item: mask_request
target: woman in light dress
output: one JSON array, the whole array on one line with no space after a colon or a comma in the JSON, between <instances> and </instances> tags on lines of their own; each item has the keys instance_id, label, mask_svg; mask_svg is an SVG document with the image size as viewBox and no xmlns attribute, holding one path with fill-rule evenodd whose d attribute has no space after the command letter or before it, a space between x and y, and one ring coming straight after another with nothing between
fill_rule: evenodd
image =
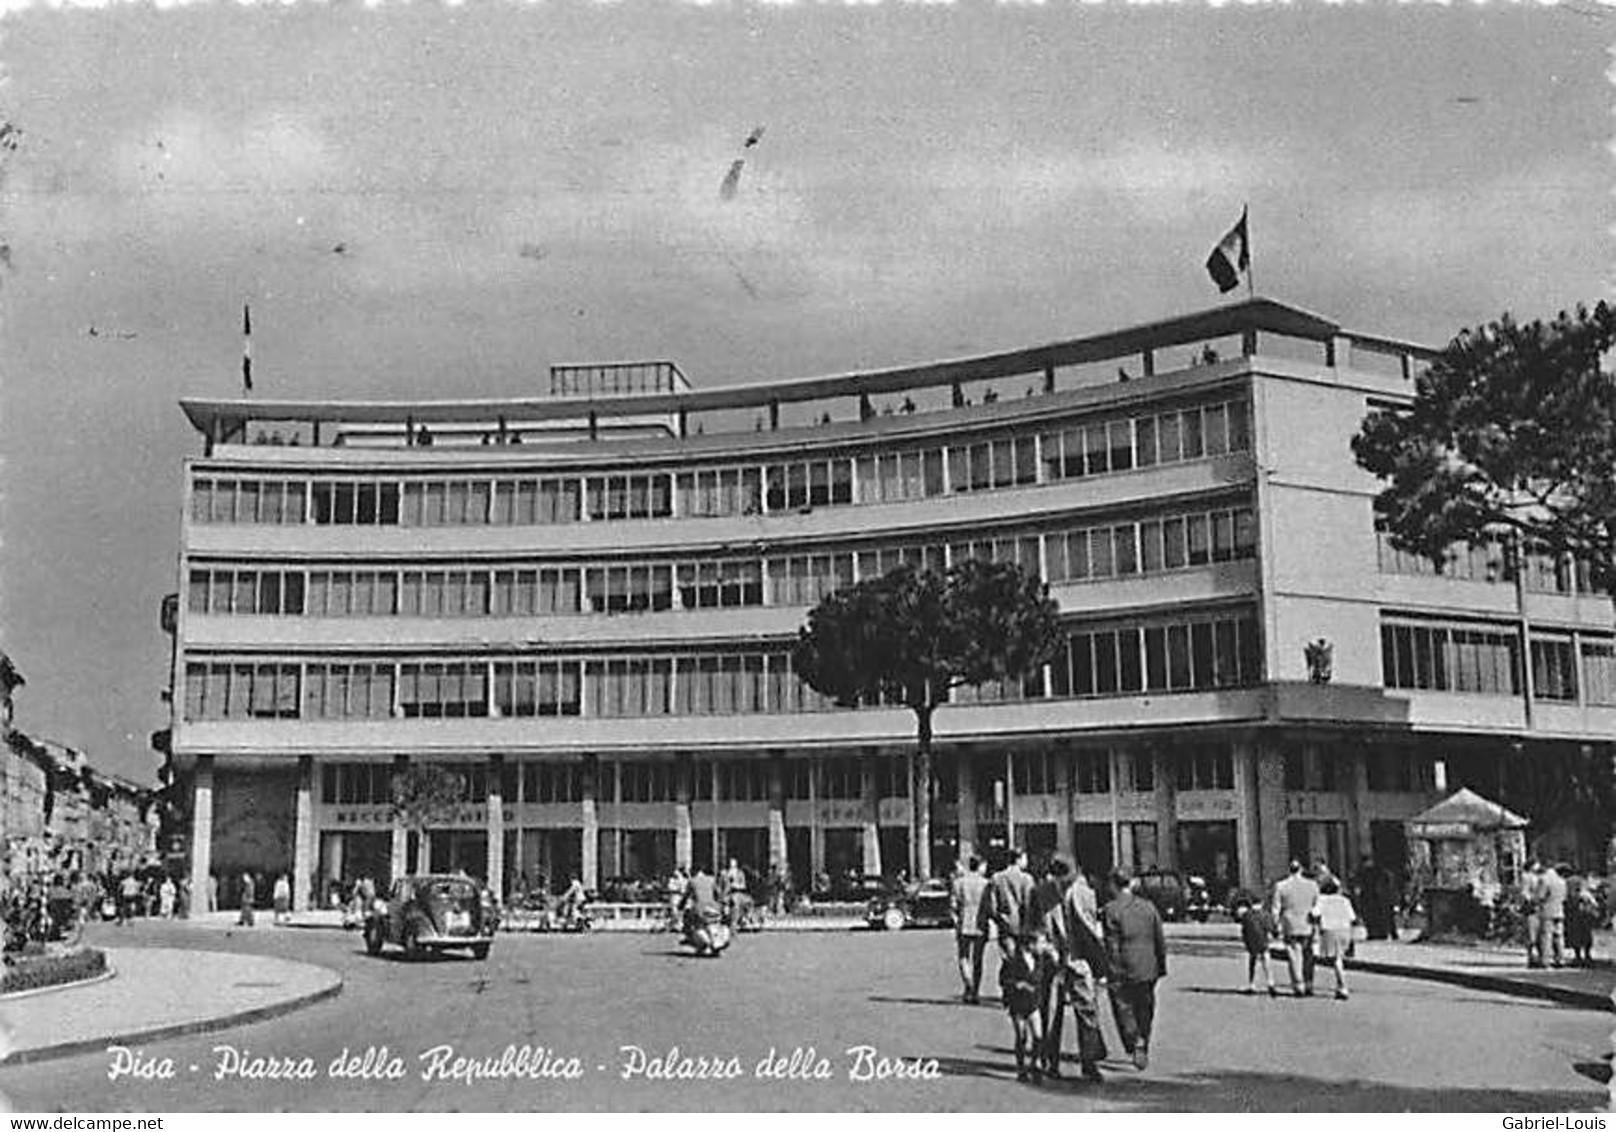
<instances>
[{"instance_id":1,"label":"woman in light dress","mask_svg":"<svg viewBox=\"0 0 1616 1132\"><path fill-rule=\"evenodd\" d=\"M1358 916L1349 898L1341 892L1339 882L1332 876L1327 876L1320 882L1320 893L1313 907L1311 915L1318 932L1317 954L1319 962L1330 965L1334 971L1336 984L1335 997L1340 1001L1349 997L1344 970L1345 955L1352 939L1352 928Z\"/></svg>"}]
</instances>

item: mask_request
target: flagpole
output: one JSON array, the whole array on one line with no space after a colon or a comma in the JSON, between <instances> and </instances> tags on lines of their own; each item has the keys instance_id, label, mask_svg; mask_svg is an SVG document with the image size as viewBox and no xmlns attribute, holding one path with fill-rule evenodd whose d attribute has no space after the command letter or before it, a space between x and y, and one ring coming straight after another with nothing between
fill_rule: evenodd
<instances>
[{"instance_id":1,"label":"flagpole","mask_svg":"<svg viewBox=\"0 0 1616 1132\"><path fill-rule=\"evenodd\" d=\"M1247 267L1248 299L1255 299L1254 272L1254 256L1252 252L1252 243L1250 234L1249 213L1249 202L1243 202L1243 217L1245 223L1246 246L1248 262Z\"/></svg>"}]
</instances>

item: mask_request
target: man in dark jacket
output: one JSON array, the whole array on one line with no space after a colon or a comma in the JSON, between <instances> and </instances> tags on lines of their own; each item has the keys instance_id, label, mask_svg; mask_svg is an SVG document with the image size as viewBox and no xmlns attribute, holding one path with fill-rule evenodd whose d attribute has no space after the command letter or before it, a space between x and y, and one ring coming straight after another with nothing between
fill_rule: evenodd
<instances>
[{"instance_id":1,"label":"man in dark jacket","mask_svg":"<svg viewBox=\"0 0 1616 1132\"><path fill-rule=\"evenodd\" d=\"M1112 884L1118 895L1103 909L1102 917L1110 977L1110 996L1117 1028L1122 1042L1140 1071L1147 1067L1154 1022L1156 982L1167 974L1165 937L1161 920L1153 903L1137 895L1128 872L1118 869L1112 873Z\"/></svg>"}]
</instances>

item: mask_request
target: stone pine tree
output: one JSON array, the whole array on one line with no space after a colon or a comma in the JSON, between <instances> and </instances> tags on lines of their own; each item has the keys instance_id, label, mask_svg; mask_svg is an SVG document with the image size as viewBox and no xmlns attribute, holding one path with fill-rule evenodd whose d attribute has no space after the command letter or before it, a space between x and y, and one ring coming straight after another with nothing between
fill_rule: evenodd
<instances>
[{"instance_id":1,"label":"stone pine tree","mask_svg":"<svg viewBox=\"0 0 1616 1132\"><path fill-rule=\"evenodd\" d=\"M1386 483L1375 499L1376 514L1397 548L1428 557L1441 569L1447 550L1454 545L1501 539L1512 570L1520 570L1524 551L1569 554L1585 563L1594 587L1616 597L1616 377L1604 367L1616 342L1616 309L1603 302L1546 320L1519 324L1507 314L1482 328L1462 330L1418 379L1413 403L1370 411L1352 445L1358 463ZM1547 757L1536 751L1530 759L1514 758L1505 787L1530 814L1547 823L1581 810L1593 810L1608 837L1613 799L1609 763L1572 752Z\"/></svg>"},{"instance_id":2,"label":"stone pine tree","mask_svg":"<svg viewBox=\"0 0 1616 1132\"><path fill-rule=\"evenodd\" d=\"M795 672L809 687L844 707L881 704L906 706L915 714L918 738L913 779L912 831L917 873L924 879L931 871L930 797L921 791L930 784L934 713L956 687L1023 679L1052 657L1059 643L1058 608L1043 582L1012 564L968 560L943 574L901 566L884 576L836 591L811 610L792 651Z\"/></svg>"},{"instance_id":3,"label":"stone pine tree","mask_svg":"<svg viewBox=\"0 0 1616 1132\"><path fill-rule=\"evenodd\" d=\"M394 822L417 834L415 859L411 866L412 872L419 874L426 871L428 861L427 844L427 830L433 825L449 820L465 798L467 784L464 777L436 764L413 764L394 774L391 784L391 811Z\"/></svg>"}]
</instances>

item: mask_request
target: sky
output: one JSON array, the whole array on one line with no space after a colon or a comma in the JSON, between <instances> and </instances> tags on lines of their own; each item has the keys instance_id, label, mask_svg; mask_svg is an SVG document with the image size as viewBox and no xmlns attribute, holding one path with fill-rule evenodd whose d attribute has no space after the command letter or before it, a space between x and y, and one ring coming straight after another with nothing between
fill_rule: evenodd
<instances>
[{"instance_id":1,"label":"sky","mask_svg":"<svg viewBox=\"0 0 1616 1132\"><path fill-rule=\"evenodd\" d=\"M268 398L517 396L544 388L550 363L651 358L675 359L698 387L809 376L1041 344L1219 303L1202 263L1248 203L1256 290L1364 331L1435 344L1507 310L1531 318L1611 296L1612 87L1606 78L1616 13L1592 0L1540 5L881 2L514 1L142 4L0 1L0 116L23 132L0 156L0 506L0 642L29 682L16 696L16 725L83 750L103 770L151 782L158 763L146 736L166 723L167 642L157 622L161 595L176 590L182 462L202 449L177 399L239 393L241 303L252 303L255 392ZM719 192L726 170L747 157L732 200Z\"/></svg>"}]
</instances>

